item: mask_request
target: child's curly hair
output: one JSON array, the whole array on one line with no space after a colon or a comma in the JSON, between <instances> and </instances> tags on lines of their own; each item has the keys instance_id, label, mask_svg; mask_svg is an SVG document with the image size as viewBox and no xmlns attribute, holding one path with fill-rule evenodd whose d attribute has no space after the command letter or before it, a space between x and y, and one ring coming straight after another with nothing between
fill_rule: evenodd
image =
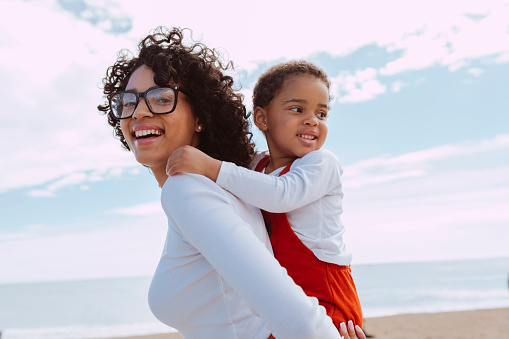
<instances>
[{"instance_id":1,"label":"child's curly hair","mask_svg":"<svg viewBox=\"0 0 509 339\"><path fill-rule=\"evenodd\" d=\"M260 76L253 90L253 109L256 107L266 107L271 102L281 89L285 80L292 76L299 75L310 75L315 77L322 81L326 86L329 91L330 89L330 82L326 73L322 69L310 62L303 60L295 60L274 65ZM333 100L332 97L329 93L329 101Z\"/></svg>"},{"instance_id":2,"label":"child's curly hair","mask_svg":"<svg viewBox=\"0 0 509 339\"><path fill-rule=\"evenodd\" d=\"M108 99L112 94L125 89L130 77L136 69L143 65L150 67L154 73L154 81L158 86L166 85L171 81L181 86L188 97L193 111L204 128L200 135L198 148L205 153L214 158L235 163L241 166L247 167L254 153L254 146L249 128L249 121L243 101L243 95L233 90L233 78L223 72L233 68L232 62L225 63L221 61L217 51L195 41L189 46L183 45L184 33L187 29L158 27L141 41L138 47L139 52L137 57L130 56L129 50L120 50L116 63L107 69L106 76L103 80L104 104L98 106L98 110L108 115L108 123L114 128L114 132L126 150L130 150L121 130L119 120L113 116Z\"/></svg>"}]
</instances>

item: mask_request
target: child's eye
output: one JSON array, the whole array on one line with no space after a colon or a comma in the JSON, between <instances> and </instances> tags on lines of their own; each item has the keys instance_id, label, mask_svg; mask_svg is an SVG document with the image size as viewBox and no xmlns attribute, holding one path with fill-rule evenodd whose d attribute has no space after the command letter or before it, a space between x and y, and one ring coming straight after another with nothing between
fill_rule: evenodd
<instances>
[{"instance_id":1,"label":"child's eye","mask_svg":"<svg viewBox=\"0 0 509 339\"><path fill-rule=\"evenodd\" d=\"M323 111L321 112L320 112L316 115L320 118L327 118L328 114L327 112Z\"/></svg>"},{"instance_id":2,"label":"child's eye","mask_svg":"<svg viewBox=\"0 0 509 339\"><path fill-rule=\"evenodd\" d=\"M299 107L291 107L290 110L295 111L293 112L301 113L303 112L301 108Z\"/></svg>"}]
</instances>

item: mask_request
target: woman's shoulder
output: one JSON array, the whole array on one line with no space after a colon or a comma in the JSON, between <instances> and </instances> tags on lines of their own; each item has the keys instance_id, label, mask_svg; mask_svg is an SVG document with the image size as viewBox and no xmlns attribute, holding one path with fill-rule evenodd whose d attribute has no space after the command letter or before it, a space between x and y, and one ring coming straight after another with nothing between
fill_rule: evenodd
<instances>
[{"instance_id":1,"label":"woman's shoulder","mask_svg":"<svg viewBox=\"0 0 509 339\"><path fill-rule=\"evenodd\" d=\"M214 182L206 177L198 174L180 173L176 175L168 177L168 178L162 188L161 197L162 204L165 209L178 206L185 202L189 202L191 200L198 200L209 199L210 201L219 200L227 201L231 200L226 191L225 191Z\"/></svg>"},{"instance_id":2,"label":"woman's shoulder","mask_svg":"<svg viewBox=\"0 0 509 339\"><path fill-rule=\"evenodd\" d=\"M180 196L188 196L192 195L197 191L208 191L215 192L223 194L225 191L213 181L205 176L197 174L189 173L178 173L177 175L169 176L162 188L162 194L164 195L170 193L174 196L176 192Z\"/></svg>"},{"instance_id":3,"label":"woman's shoulder","mask_svg":"<svg viewBox=\"0 0 509 339\"><path fill-rule=\"evenodd\" d=\"M235 219L233 216L238 216L244 221L246 226L251 229L260 240L268 247L269 242L267 236L260 211L253 206L244 203L235 196L222 188L214 182L206 177L196 174L182 173L174 176L170 176L162 187L161 202L163 208L166 214L179 228L188 230L199 225L183 221L191 218L195 219L199 217L204 218L202 222L207 223L210 219L213 212L222 211L225 224Z\"/></svg>"}]
</instances>

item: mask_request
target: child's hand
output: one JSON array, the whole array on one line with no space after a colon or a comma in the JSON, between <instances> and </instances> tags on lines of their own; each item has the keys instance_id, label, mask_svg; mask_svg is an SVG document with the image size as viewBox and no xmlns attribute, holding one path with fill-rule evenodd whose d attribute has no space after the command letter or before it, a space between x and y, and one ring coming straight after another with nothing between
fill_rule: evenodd
<instances>
[{"instance_id":1,"label":"child's hand","mask_svg":"<svg viewBox=\"0 0 509 339\"><path fill-rule=\"evenodd\" d=\"M171 154L168 160L166 168L166 173L171 176L180 172L200 174L207 177L215 182L219 173L222 162L207 155L194 147L185 145L179 148Z\"/></svg>"},{"instance_id":2,"label":"child's hand","mask_svg":"<svg viewBox=\"0 0 509 339\"><path fill-rule=\"evenodd\" d=\"M366 336L360 327L356 325L355 328L352 322L353 321L348 321L348 325L345 325L345 323L341 323L340 326L340 335L345 339L364 339L368 338Z\"/></svg>"}]
</instances>

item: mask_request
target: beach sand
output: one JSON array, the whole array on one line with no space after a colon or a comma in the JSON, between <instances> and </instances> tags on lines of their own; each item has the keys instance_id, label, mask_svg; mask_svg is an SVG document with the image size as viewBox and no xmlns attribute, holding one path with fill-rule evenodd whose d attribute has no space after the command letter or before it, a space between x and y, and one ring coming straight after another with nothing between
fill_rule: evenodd
<instances>
[{"instance_id":1,"label":"beach sand","mask_svg":"<svg viewBox=\"0 0 509 339\"><path fill-rule=\"evenodd\" d=\"M492 309L438 313L411 314L372 318L365 319L364 328L367 334L372 334L377 339L433 339L437 338L458 339L500 338L509 338L509 308L502 308L498 309Z\"/></svg>"},{"instance_id":2,"label":"beach sand","mask_svg":"<svg viewBox=\"0 0 509 339\"><path fill-rule=\"evenodd\" d=\"M364 328L367 334L372 336L376 339L433 339L437 338L458 339L500 338L509 338L509 308L502 308L498 309L492 309L437 313L411 314L390 316L365 319ZM117 338L115 339L182 339L182 336L176 333L163 334Z\"/></svg>"}]
</instances>

